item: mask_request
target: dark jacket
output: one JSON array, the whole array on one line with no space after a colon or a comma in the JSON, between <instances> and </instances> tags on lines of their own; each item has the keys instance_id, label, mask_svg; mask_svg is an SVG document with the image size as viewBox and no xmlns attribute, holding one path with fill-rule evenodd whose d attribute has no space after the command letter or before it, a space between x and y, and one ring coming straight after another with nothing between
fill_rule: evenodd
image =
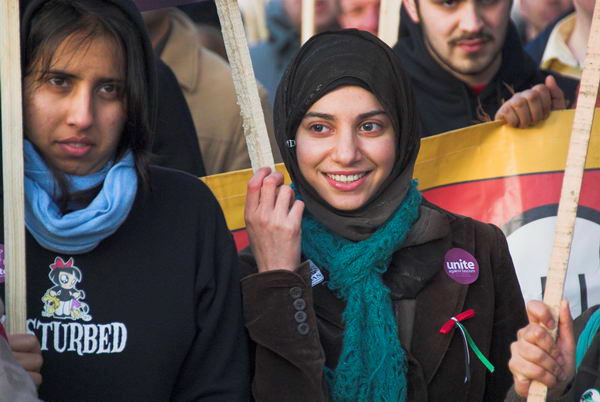
<instances>
[{"instance_id":1,"label":"dark jacket","mask_svg":"<svg viewBox=\"0 0 600 402\"><path fill-rule=\"evenodd\" d=\"M552 398L546 398L550 402L579 402L587 390L594 389L600 392L600 331L597 332L580 365L574 378L563 396ZM583 312L574 322L574 327L575 341L577 342L581 333L592 315L600 306L596 305ZM506 402L519 402L526 401L526 398L519 398L512 387L506 398Z\"/></svg>"},{"instance_id":2,"label":"dark jacket","mask_svg":"<svg viewBox=\"0 0 600 402\"><path fill-rule=\"evenodd\" d=\"M394 254L391 264L383 279L390 289L402 344L408 355L408 399L412 401L445 401L449 400L484 401L502 400L512 382L507 363L510 356L509 344L516 338L516 330L526 324L523 300L504 236L498 228L447 212L425 202L421 208L421 215L402 248ZM344 326L342 315L345 305L326 287L327 271L321 266L326 281L311 286L311 273L308 262L303 263L296 272L278 271L258 273L251 254L245 253L242 257L242 281L246 326L254 343L256 356L253 390L256 401L329 401L324 376L325 367L335 368L341 351ZM460 334L454 330L446 335L439 333L440 328L452 317L468 309L475 309L476 316L463 322L481 350L497 368L491 375L472 354L470 369L471 381L465 384L464 346ZM480 266L479 278L470 285L462 285L450 278L443 269L444 255L450 248L461 248L474 255ZM419 283L423 287L415 296L409 292ZM434 276L427 279L427 272ZM303 310L306 315L296 313Z\"/></svg>"},{"instance_id":3,"label":"dark jacket","mask_svg":"<svg viewBox=\"0 0 600 402\"><path fill-rule=\"evenodd\" d=\"M502 51L502 61L499 71L479 96L475 95L467 85L444 69L433 58L426 47L420 25L414 23L403 8L399 42L394 49L402 59L405 69L411 78L422 129L422 137L428 136L472 125L482 121L488 117L492 119L503 102L511 97L513 92L520 92L544 81L549 72L541 71L523 49L514 25L510 22ZM558 75L553 73L567 100L572 103L578 81Z\"/></svg>"}]
</instances>

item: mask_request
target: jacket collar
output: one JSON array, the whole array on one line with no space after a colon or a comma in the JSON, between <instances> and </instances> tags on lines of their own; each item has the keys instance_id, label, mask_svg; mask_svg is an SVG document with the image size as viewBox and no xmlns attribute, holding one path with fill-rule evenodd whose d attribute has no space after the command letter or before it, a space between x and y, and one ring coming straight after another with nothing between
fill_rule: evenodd
<instances>
[{"instance_id":1,"label":"jacket collar","mask_svg":"<svg viewBox=\"0 0 600 402\"><path fill-rule=\"evenodd\" d=\"M184 13L176 9L169 11L169 17L171 20L171 29L170 33L160 57L172 70L183 89L191 92L195 91L199 81L200 72L199 69L201 57L197 30L193 24Z\"/></svg>"}]
</instances>

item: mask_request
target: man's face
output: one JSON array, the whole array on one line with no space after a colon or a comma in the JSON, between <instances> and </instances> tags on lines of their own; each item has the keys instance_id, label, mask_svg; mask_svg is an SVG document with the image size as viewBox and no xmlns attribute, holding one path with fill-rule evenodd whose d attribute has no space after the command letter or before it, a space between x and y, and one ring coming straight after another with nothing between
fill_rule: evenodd
<instances>
[{"instance_id":1,"label":"man's face","mask_svg":"<svg viewBox=\"0 0 600 402\"><path fill-rule=\"evenodd\" d=\"M377 35L379 20L379 10L380 0L340 0L340 6L341 12L339 18L340 26L343 28L354 28L367 31Z\"/></svg>"},{"instance_id":2,"label":"man's face","mask_svg":"<svg viewBox=\"0 0 600 402\"><path fill-rule=\"evenodd\" d=\"M511 0L404 0L408 12L412 20L416 23L420 23L428 50L440 65L460 79L471 85L488 83L500 67L501 59L501 51L505 38L508 24L511 5Z\"/></svg>"}]
</instances>

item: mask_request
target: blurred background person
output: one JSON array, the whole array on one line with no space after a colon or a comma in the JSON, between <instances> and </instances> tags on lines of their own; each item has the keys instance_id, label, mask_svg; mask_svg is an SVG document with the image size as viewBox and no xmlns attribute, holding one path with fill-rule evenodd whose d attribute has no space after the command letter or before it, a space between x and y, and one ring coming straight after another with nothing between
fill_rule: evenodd
<instances>
[{"instance_id":1,"label":"blurred background person","mask_svg":"<svg viewBox=\"0 0 600 402\"><path fill-rule=\"evenodd\" d=\"M300 48L300 41L302 0L271 0L267 5L266 14L269 36L268 40L258 42L251 46L250 51L254 70L257 80L267 89L270 105L274 102L275 92L284 71L290 61ZM338 27L337 19L339 12L337 0L315 0L315 33L321 32Z\"/></svg>"},{"instance_id":2,"label":"blurred background person","mask_svg":"<svg viewBox=\"0 0 600 402\"><path fill-rule=\"evenodd\" d=\"M541 68L551 70L570 77L580 79L585 58L595 3L595 0L573 0L575 11L570 13L549 26L534 40L527 44L526 50Z\"/></svg>"},{"instance_id":3,"label":"blurred background person","mask_svg":"<svg viewBox=\"0 0 600 402\"><path fill-rule=\"evenodd\" d=\"M367 31L375 35L378 33L380 0L339 0L340 14L338 20L341 28L354 28Z\"/></svg>"},{"instance_id":4,"label":"blurred background person","mask_svg":"<svg viewBox=\"0 0 600 402\"><path fill-rule=\"evenodd\" d=\"M196 27L198 37L203 47L206 47L226 60L228 59L227 56L216 6L213 0L206 0L199 3L194 3L178 6L179 9L185 12L188 17L192 19Z\"/></svg>"},{"instance_id":5,"label":"blurred background person","mask_svg":"<svg viewBox=\"0 0 600 402\"><path fill-rule=\"evenodd\" d=\"M143 12L144 21L148 29L155 52L173 71L182 90L190 110L196 130L199 146L207 175L242 169L250 168L250 160L243 131L241 116L229 65L218 55L203 46L194 22L183 12L175 7ZM262 100L268 131L272 133L272 114L265 94L262 90ZM276 161L281 160L276 153Z\"/></svg>"},{"instance_id":6,"label":"blurred background person","mask_svg":"<svg viewBox=\"0 0 600 402\"><path fill-rule=\"evenodd\" d=\"M523 42L526 43L533 39L544 30L547 26L573 7L573 0L519 0L515 5L517 13L517 24L520 36Z\"/></svg>"}]
</instances>

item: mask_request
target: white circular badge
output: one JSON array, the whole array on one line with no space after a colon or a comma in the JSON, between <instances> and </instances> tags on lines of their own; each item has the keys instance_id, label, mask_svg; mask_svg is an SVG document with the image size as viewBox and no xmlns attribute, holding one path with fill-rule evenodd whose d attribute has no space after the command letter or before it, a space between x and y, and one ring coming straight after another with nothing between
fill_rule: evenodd
<instances>
[{"instance_id":1,"label":"white circular badge","mask_svg":"<svg viewBox=\"0 0 600 402\"><path fill-rule=\"evenodd\" d=\"M587 390L581 395L580 402L600 402L600 392L596 389L592 388Z\"/></svg>"}]
</instances>

